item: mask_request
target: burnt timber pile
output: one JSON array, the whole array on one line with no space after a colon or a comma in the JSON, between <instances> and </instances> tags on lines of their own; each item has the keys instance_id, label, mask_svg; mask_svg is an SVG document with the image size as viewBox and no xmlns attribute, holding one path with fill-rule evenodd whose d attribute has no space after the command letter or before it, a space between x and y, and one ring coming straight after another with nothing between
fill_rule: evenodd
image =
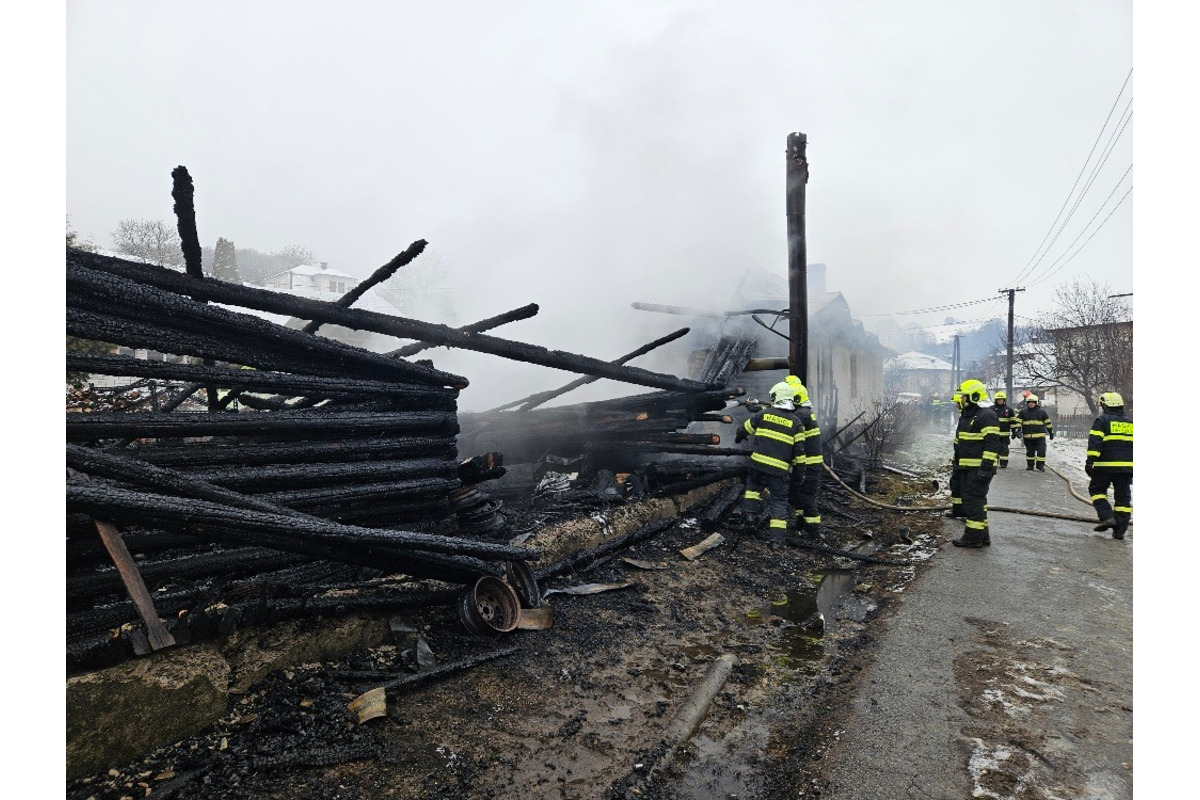
<instances>
[{"instance_id":1,"label":"burnt timber pile","mask_svg":"<svg viewBox=\"0 0 1200 800\"><path fill-rule=\"evenodd\" d=\"M357 296L419 255L425 243L419 240L339 302L322 302L206 278L190 259L186 273L68 248L66 257L68 335L171 354L177 362L67 353L67 369L128 378L152 389L138 402L107 410L67 412L67 674L80 674L171 647L304 616L389 610L454 600L485 577L509 577L542 554L514 544L511 526L482 486L523 464L532 482L544 476L548 465L574 464L578 491L563 498L616 500L684 490L744 474L743 451L719 447L719 436L685 432L692 421L729 422L719 412L739 391L725 386L753 353L733 342L711 352L697 381L626 366L629 359L686 333L686 329L611 362L485 335L482 331L537 312L533 305L459 329L351 308ZM457 396L468 380L406 357L436 345L464 348L583 374L572 384L490 412L458 415ZM658 390L615 400L538 409L547 399L602 376ZM390 353L376 353L318 335L324 323L416 340ZM247 308L311 320L303 329L288 328L246 313ZM374 589L382 575L419 579L412 590ZM536 485L517 482L507 488L509 503ZM350 597L327 597L332 587L364 589Z\"/></svg>"}]
</instances>

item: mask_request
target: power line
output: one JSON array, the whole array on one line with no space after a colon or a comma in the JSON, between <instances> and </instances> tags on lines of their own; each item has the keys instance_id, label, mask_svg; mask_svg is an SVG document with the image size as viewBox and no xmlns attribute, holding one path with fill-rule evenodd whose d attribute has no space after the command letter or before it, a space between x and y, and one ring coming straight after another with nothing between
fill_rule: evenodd
<instances>
[{"instance_id":1,"label":"power line","mask_svg":"<svg viewBox=\"0 0 1200 800\"><path fill-rule=\"evenodd\" d=\"M1067 215L1059 226L1052 239L1043 252L1029 270L1029 275L1035 273L1074 216L1086 195L1092 187L1100 171L1107 162L1113 148L1131 117L1123 114L1120 123L1120 129L1114 129L1114 133L1106 145L1100 159L1093 169ZM1133 168L1131 164L1126 174ZM1067 246L1068 251L1071 245Z\"/></svg>"},{"instance_id":2,"label":"power line","mask_svg":"<svg viewBox=\"0 0 1200 800\"><path fill-rule=\"evenodd\" d=\"M1035 285L1043 281L1048 277L1059 270L1054 267L1059 264L1071 249L1087 231L1089 227L1104 209L1108 202L1132 170L1131 164L1120 178L1089 220L1083 227L1072 242L1066 246L1064 253L1060 256L1046 268L1041 278L1030 277L1030 283Z\"/></svg>"},{"instance_id":3,"label":"power line","mask_svg":"<svg viewBox=\"0 0 1200 800\"><path fill-rule=\"evenodd\" d=\"M1113 112L1116 108L1132 75L1132 68L1131 68L1117 95L1095 140L1070 190L1053 222L1035 251L1027 263L1009 285L1016 285L1021 282L1030 271L1032 266L1061 219L1063 213L1071 199L1088 164L1091 160L1097 145L1107 128Z\"/></svg>"},{"instance_id":4,"label":"power line","mask_svg":"<svg viewBox=\"0 0 1200 800\"><path fill-rule=\"evenodd\" d=\"M993 301L995 298L985 298L977 300L969 301L959 303L921 309L896 312L887 312L872 314L865 314L860 316L895 316L921 314L954 309Z\"/></svg>"},{"instance_id":5,"label":"power line","mask_svg":"<svg viewBox=\"0 0 1200 800\"><path fill-rule=\"evenodd\" d=\"M1069 263L1087 244L1103 226L1133 190L1131 186L1115 205L1103 221L1099 224L1088 238L1060 266L1048 273L1042 278L1033 282L1029 285L1035 285L1044 281L1059 271Z\"/></svg>"}]
</instances>

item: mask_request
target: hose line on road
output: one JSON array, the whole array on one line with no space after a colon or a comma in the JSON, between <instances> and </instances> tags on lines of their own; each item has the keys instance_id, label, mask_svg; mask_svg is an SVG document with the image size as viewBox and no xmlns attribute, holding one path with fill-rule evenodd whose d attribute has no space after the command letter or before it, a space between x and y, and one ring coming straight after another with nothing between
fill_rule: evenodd
<instances>
[{"instance_id":1,"label":"hose line on road","mask_svg":"<svg viewBox=\"0 0 1200 800\"><path fill-rule=\"evenodd\" d=\"M882 503L865 496L855 490L845 483L828 465L823 464L825 471L835 479L841 486L852 494L865 502L884 509L909 512L914 511L946 511L953 507L949 504L930 506L901 506ZM996 512L1020 514L1091 523L1097 522L1092 518L1017 508L988 505L987 510ZM1069 479L1050 466L1052 471L1066 482L1072 495L1083 502L1090 504L1090 500L1082 497L1076 492Z\"/></svg>"}]
</instances>

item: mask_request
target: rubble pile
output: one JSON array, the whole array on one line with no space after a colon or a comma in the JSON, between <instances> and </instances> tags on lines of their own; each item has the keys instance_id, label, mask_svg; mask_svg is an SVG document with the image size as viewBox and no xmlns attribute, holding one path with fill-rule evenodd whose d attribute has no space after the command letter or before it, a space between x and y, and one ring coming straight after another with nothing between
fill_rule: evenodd
<instances>
[{"instance_id":1,"label":"rubble pile","mask_svg":"<svg viewBox=\"0 0 1200 800\"><path fill-rule=\"evenodd\" d=\"M738 391L724 387L750 353L731 348L698 382L592 358L483 335L480 331L529 315L536 305L459 329L349 308L357 294L333 303L307 299L84 251L67 249L67 334L127 348L171 354L165 361L67 352L67 370L132 379L105 403L79 396L67 411L67 642L69 674L98 668L175 644L226 635L243 625L262 624L306 614L386 610L446 599L390 581L382 589L329 597L331 587L366 586L385 574L462 586L540 557L537 551L510 544L511 522L481 485L506 474L506 463L533 466L527 495L533 495L549 464L575 462L573 487L608 501L701 485L739 474L745 463L726 457L742 451L718 448L719 435L686 433L692 421L729 421L717 413ZM468 379L404 357L432 345L456 346L657 389L650 393L596 403L458 415L456 398ZM325 323L413 339L417 342L390 353L375 353L317 334ZM365 282L378 282L422 252L421 240ZM312 320L300 330L265 320L255 310ZM704 455L699 461L657 460L685 454Z\"/></svg>"}]
</instances>

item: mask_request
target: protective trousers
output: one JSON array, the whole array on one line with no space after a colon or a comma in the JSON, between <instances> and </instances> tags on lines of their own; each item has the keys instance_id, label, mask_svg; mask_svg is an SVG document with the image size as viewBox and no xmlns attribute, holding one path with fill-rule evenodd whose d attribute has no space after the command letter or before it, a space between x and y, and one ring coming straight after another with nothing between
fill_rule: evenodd
<instances>
[{"instance_id":1,"label":"protective trousers","mask_svg":"<svg viewBox=\"0 0 1200 800\"><path fill-rule=\"evenodd\" d=\"M1088 487L1092 503L1097 512L1099 520L1115 519L1117 523L1114 532L1123 535L1127 530L1132 511L1131 500L1131 491L1132 473L1111 471L1103 468L1094 468ZM1111 483L1115 502L1111 506L1106 494Z\"/></svg>"},{"instance_id":2,"label":"protective trousers","mask_svg":"<svg viewBox=\"0 0 1200 800\"><path fill-rule=\"evenodd\" d=\"M768 473L751 468L747 477L742 506L744 518L748 520L757 520L765 502L768 519L768 540L775 542L782 542L787 523L786 519L789 475L785 473Z\"/></svg>"},{"instance_id":3,"label":"protective trousers","mask_svg":"<svg viewBox=\"0 0 1200 800\"><path fill-rule=\"evenodd\" d=\"M951 512L953 516L960 518L964 516L963 510L962 487L964 476L967 470L959 469L953 469L949 481L949 487L951 503Z\"/></svg>"},{"instance_id":4,"label":"protective trousers","mask_svg":"<svg viewBox=\"0 0 1200 800\"><path fill-rule=\"evenodd\" d=\"M962 470L962 506L965 519L964 541L973 543L982 541L990 542L990 537L987 519L987 495L992 477L990 474L985 476L975 469Z\"/></svg>"},{"instance_id":5,"label":"protective trousers","mask_svg":"<svg viewBox=\"0 0 1200 800\"><path fill-rule=\"evenodd\" d=\"M819 509L819 492L822 464L800 470L793 468L790 485L789 501L793 509L797 530L806 530L814 533L818 532L821 521Z\"/></svg>"},{"instance_id":6,"label":"protective trousers","mask_svg":"<svg viewBox=\"0 0 1200 800\"><path fill-rule=\"evenodd\" d=\"M1027 470L1037 469L1044 470L1045 459L1047 448L1045 437L1030 437L1026 436L1024 440L1026 451Z\"/></svg>"},{"instance_id":7,"label":"protective trousers","mask_svg":"<svg viewBox=\"0 0 1200 800\"><path fill-rule=\"evenodd\" d=\"M998 451L998 464L999 468L1006 468L1009 460L1010 450L1010 438L1008 434L1002 434Z\"/></svg>"}]
</instances>

